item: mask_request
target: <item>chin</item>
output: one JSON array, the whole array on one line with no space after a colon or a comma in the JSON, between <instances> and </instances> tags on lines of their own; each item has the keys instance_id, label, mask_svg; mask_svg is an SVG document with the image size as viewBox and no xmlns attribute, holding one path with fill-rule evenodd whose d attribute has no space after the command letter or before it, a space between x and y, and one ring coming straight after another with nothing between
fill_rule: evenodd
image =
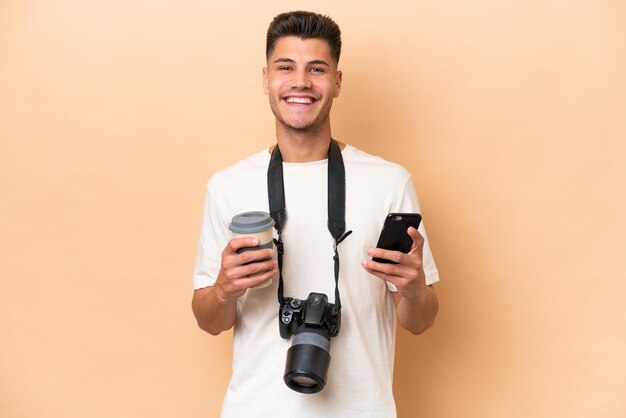
<instances>
[{"instance_id":1,"label":"chin","mask_svg":"<svg viewBox=\"0 0 626 418\"><path fill-rule=\"evenodd\" d=\"M286 128L292 130L299 131L303 131L316 130L318 124L314 122L296 121L287 121L283 119L279 119L280 123Z\"/></svg>"}]
</instances>

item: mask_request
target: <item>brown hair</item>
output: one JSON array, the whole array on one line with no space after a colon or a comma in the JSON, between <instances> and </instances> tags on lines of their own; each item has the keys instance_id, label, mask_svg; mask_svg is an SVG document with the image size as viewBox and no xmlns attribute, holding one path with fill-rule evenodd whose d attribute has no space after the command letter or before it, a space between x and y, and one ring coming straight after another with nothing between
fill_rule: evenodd
<instances>
[{"instance_id":1,"label":"brown hair","mask_svg":"<svg viewBox=\"0 0 626 418\"><path fill-rule=\"evenodd\" d=\"M277 15L270 24L267 32L266 45L266 58L269 58L274 49L276 43L281 37L290 36L294 36L304 39L321 39L327 41L329 45L331 55L338 64L341 50L341 33L339 27L330 17L312 12L302 11L293 11Z\"/></svg>"}]
</instances>

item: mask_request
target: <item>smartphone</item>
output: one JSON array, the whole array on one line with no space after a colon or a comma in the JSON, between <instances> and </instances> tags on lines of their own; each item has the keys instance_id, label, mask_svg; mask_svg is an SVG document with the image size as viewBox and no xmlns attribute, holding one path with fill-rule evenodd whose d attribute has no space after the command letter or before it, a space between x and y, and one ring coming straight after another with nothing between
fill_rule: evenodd
<instances>
[{"instance_id":1,"label":"smartphone","mask_svg":"<svg viewBox=\"0 0 626 418\"><path fill-rule=\"evenodd\" d=\"M407 229L411 226L417 229L421 221L421 215L417 213L391 213L387 215L376 247L390 250L399 251L406 253L410 250L413 242L411 237L407 234ZM376 262L397 264L395 261L375 257L371 259Z\"/></svg>"}]
</instances>

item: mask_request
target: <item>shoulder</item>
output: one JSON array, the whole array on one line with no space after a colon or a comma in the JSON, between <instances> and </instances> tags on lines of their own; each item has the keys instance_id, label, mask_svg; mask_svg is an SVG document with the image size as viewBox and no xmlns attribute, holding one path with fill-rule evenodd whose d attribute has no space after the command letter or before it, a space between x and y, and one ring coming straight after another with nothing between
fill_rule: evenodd
<instances>
[{"instance_id":1,"label":"shoulder","mask_svg":"<svg viewBox=\"0 0 626 418\"><path fill-rule=\"evenodd\" d=\"M207 187L214 189L220 189L227 188L234 183L244 181L251 176L256 175L267 170L270 156L266 148L230 166L221 169L215 173L212 176L207 183Z\"/></svg>"},{"instance_id":2,"label":"shoulder","mask_svg":"<svg viewBox=\"0 0 626 418\"><path fill-rule=\"evenodd\" d=\"M342 154L347 170L351 170L358 173L362 172L366 172L370 175L379 175L389 179L406 180L412 176L404 167L399 164L385 160L382 157L370 154L355 147L347 144Z\"/></svg>"}]
</instances>

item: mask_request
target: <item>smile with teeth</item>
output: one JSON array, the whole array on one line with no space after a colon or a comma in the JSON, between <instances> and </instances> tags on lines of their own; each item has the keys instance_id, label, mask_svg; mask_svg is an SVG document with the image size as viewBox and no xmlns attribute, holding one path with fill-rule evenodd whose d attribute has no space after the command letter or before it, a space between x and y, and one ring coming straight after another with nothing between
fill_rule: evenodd
<instances>
[{"instance_id":1,"label":"smile with teeth","mask_svg":"<svg viewBox=\"0 0 626 418\"><path fill-rule=\"evenodd\" d=\"M288 97L285 99L287 103L307 104L312 104L314 100L310 97Z\"/></svg>"}]
</instances>

